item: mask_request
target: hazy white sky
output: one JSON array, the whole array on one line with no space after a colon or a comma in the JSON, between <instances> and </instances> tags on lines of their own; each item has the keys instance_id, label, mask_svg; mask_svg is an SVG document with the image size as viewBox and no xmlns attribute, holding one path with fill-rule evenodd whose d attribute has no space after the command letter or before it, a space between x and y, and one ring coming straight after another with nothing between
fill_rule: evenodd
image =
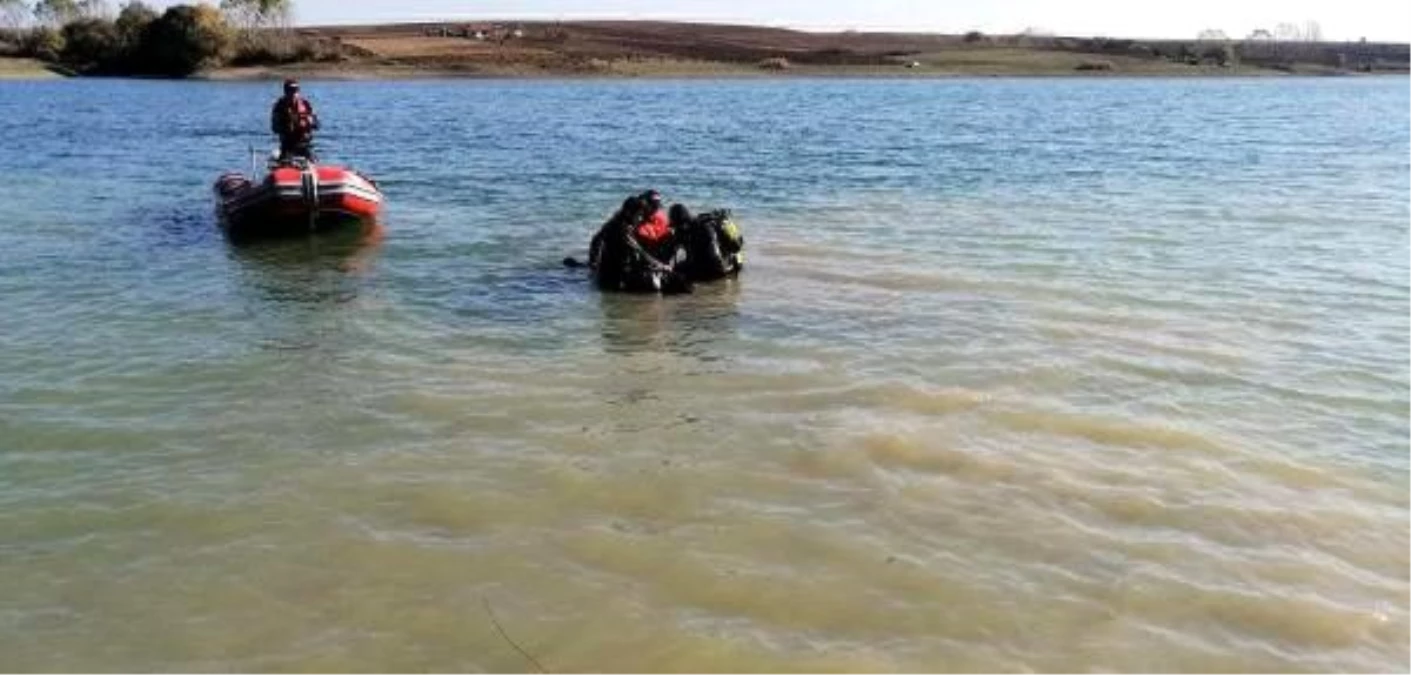
<instances>
[{"instance_id":1,"label":"hazy white sky","mask_svg":"<svg viewBox=\"0 0 1411 675\"><path fill-rule=\"evenodd\" d=\"M872 29L962 32L973 29L994 33L1013 33L1032 26L1063 34L1132 37L1192 38L1204 28L1219 28L1232 37L1242 37L1257 27L1272 29L1280 22L1303 24L1311 19L1320 23L1325 40L1367 39L1411 42L1411 3L1406 0L1182 0L1158 2L1120 2L1113 0L1066 0L1060 3L1037 0L420 0L295 0L298 23L353 23L373 21L411 21L453 18L653 18L733 22L825 29Z\"/></svg>"}]
</instances>

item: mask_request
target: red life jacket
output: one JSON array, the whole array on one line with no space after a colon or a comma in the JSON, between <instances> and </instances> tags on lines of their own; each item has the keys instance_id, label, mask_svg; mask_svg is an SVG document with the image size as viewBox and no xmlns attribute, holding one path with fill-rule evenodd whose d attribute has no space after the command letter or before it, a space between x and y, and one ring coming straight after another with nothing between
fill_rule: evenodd
<instances>
[{"instance_id":1,"label":"red life jacket","mask_svg":"<svg viewBox=\"0 0 1411 675\"><path fill-rule=\"evenodd\" d=\"M637 238L646 244L657 244L666 239L670 233L670 228L667 216L661 210L657 210L642 223L636 227L635 232Z\"/></svg>"},{"instance_id":2,"label":"red life jacket","mask_svg":"<svg viewBox=\"0 0 1411 675\"><path fill-rule=\"evenodd\" d=\"M312 130L313 122L312 108L308 101L302 98L286 100L285 113L289 131L296 134L306 134Z\"/></svg>"}]
</instances>

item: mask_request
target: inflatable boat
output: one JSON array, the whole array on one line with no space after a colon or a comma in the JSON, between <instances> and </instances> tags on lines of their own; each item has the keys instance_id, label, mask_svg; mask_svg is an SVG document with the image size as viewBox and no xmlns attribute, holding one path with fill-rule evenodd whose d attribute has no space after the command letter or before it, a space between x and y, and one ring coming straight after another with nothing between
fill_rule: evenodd
<instances>
[{"instance_id":1,"label":"inflatable boat","mask_svg":"<svg viewBox=\"0 0 1411 675\"><path fill-rule=\"evenodd\" d=\"M227 235L234 238L266 237L312 233L353 224L374 222L382 209L383 196L373 179L348 168L297 160L271 161L268 174L259 182L240 173L228 173L221 176L214 185L219 220Z\"/></svg>"}]
</instances>

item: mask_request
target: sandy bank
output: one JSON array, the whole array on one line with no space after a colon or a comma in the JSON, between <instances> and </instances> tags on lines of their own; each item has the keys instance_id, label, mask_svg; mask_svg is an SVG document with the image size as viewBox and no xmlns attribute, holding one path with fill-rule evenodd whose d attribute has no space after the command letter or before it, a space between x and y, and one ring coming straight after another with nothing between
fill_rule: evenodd
<instances>
[{"instance_id":1,"label":"sandy bank","mask_svg":"<svg viewBox=\"0 0 1411 675\"><path fill-rule=\"evenodd\" d=\"M0 57L0 80L33 80L56 79L64 76L57 72L41 61L30 59Z\"/></svg>"}]
</instances>

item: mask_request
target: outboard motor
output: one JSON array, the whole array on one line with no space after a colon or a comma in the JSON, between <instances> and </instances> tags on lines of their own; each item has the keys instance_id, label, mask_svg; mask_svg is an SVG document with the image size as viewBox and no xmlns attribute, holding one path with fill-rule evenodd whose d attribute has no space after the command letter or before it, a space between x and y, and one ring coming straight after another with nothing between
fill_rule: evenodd
<instances>
[{"instance_id":1,"label":"outboard motor","mask_svg":"<svg viewBox=\"0 0 1411 675\"><path fill-rule=\"evenodd\" d=\"M251 181L246 177L237 173L227 173L219 177L215 186L215 190L219 198L227 198L241 191L251 187Z\"/></svg>"}]
</instances>

